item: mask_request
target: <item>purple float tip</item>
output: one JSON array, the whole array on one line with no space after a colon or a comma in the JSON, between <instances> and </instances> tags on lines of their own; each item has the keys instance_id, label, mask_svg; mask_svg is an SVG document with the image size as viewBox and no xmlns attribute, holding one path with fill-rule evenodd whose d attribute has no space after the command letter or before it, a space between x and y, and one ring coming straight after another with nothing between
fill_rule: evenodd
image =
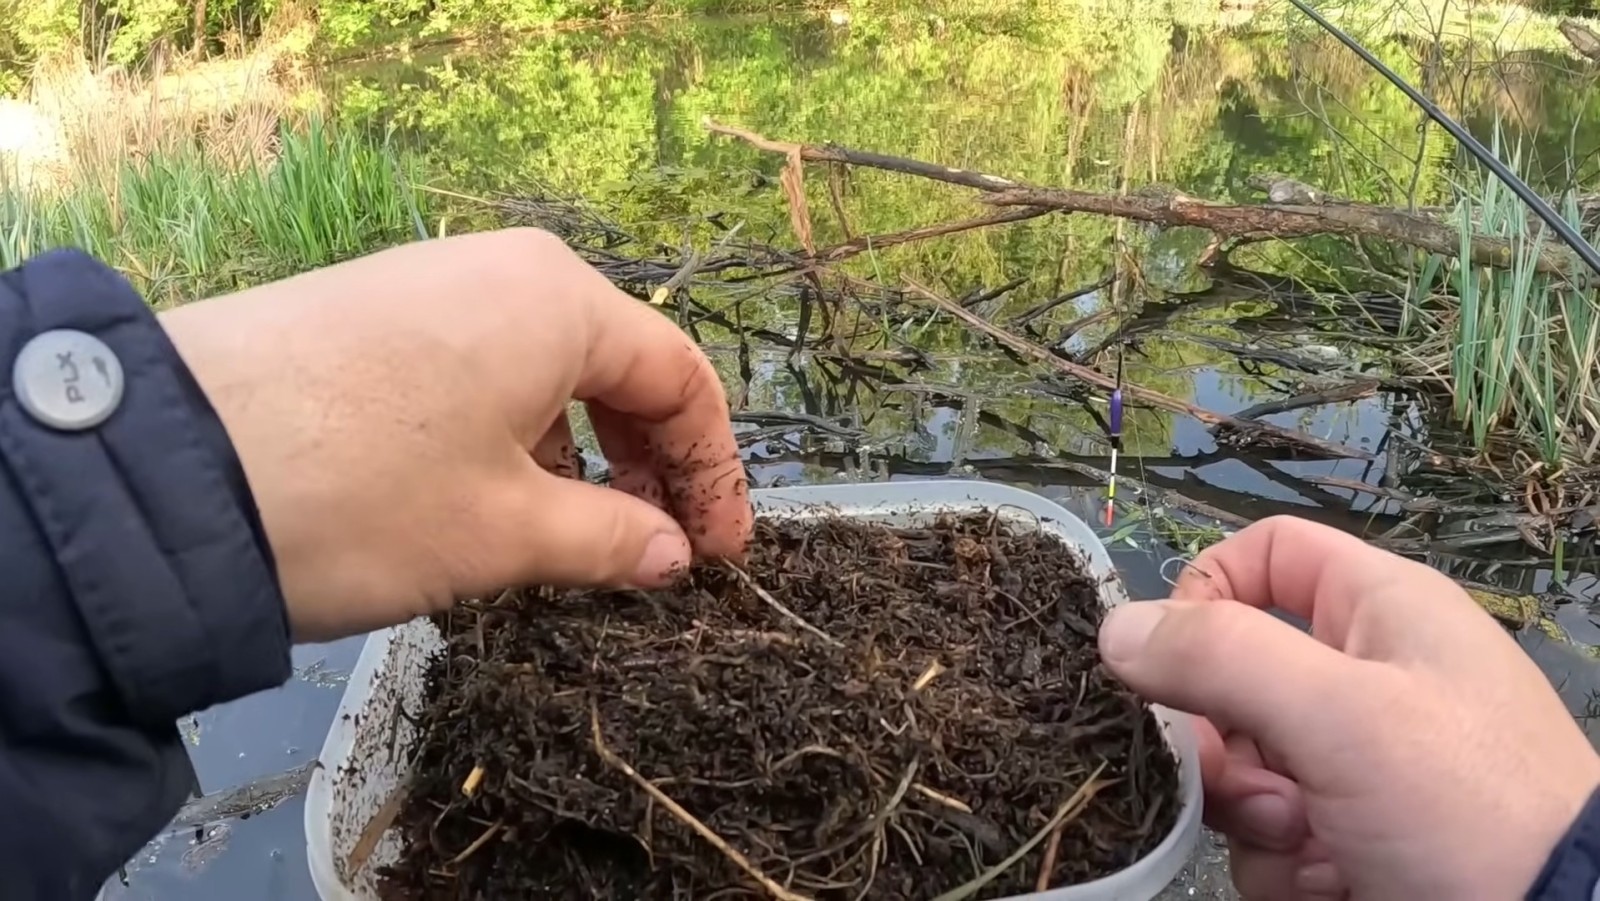
<instances>
[{"instance_id":1,"label":"purple float tip","mask_svg":"<svg viewBox=\"0 0 1600 901\"><path fill-rule=\"evenodd\" d=\"M1113 435L1120 435L1122 428L1122 420L1123 406L1121 389L1116 389L1111 395L1109 408L1110 430Z\"/></svg>"}]
</instances>

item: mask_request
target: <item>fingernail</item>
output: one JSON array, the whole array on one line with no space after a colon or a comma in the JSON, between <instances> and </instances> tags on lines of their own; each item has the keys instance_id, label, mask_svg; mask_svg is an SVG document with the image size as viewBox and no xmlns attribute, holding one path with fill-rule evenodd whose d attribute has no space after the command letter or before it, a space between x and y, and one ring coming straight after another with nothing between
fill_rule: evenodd
<instances>
[{"instance_id":1,"label":"fingernail","mask_svg":"<svg viewBox=\"0 0 1600 901\"><path fill-rule=\"evenodd\" d=\"M1343 880L1337 867L1331 862L1318 862L1301 867L1296 873L1294 882L1297 892L1302 896L1324 897L1342 895L1344 891Z\"/></svg>"},{"instance_id":2,"label":"fingernail","mask_svg":"<svg viewBox=\"0 0 1600 901\"><path fill-rule=\"evenodd\" d=\"M689 547L684 536L658 532L649 542L638 564L634 580L636 585L643 587L653 587L668 583L687 568L689 560Z\"/></svg>"},{"instance_id":3,"label":"fingernail","mask_svg":"<svg viewBox=\"0 0 1600 901\"><path fill-rule=\"evenodd\" d=\"M1266 848L1279 849L1295 841L1298 837L1290 834L1295 830L1295 824L1291 822L1291 809L1287 800L1276 794L1262 793L1247 798L1240 802L1239 813L1239 826L1248 831L1251 841Z\"/></svg>"},{"instance_id":4,"label":"fingernail","mask_svg":"<svg viewBox=\"0 0 1600 901\"><path fill-rule=\"evenodd\" d=\"M1156 626L1165 615L1165 607L1153 602L1132 602L1113 609L1102 622L1099 641L1102 657L1112 663L1126 663L1139 656Z\"/></svg>"}]
</instances>

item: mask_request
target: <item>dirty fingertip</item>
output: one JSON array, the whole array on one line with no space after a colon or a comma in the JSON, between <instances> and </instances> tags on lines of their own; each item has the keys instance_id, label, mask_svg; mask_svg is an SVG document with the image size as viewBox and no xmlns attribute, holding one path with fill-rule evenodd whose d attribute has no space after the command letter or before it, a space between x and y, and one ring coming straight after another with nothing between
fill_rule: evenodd
<instances>
[{"instance_id":1,"label":"dirty fingertip","mask_svg":"<svg viewBox=\"0 0 1600 901\"><path fill-rule=\"evenodd\" d=\"M660 532L650 538L635 570L634 583L640 587L658 587L670 584L688 570L691 557L689 541L682 533Z\"/></svg>"}]
</instances>

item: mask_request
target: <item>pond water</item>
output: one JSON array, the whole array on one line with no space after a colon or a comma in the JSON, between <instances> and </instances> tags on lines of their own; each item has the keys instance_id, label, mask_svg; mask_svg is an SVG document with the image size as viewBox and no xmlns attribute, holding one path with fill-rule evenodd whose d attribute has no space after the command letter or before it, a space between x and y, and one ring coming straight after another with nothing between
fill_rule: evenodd
<instances>
[{"instance_id":1,"label":"pond water","mask_svg":"<svg viewBox=\"0 0 1600 901\"><path fill-rule=\"evenodd\" d=\"M1348 198L1402 205L1436 203L1457 169L1459 151L1399 93L1338 45L1276 20L1233 31L1212 19L1186 22L1136 3L1123 10L1031 23L949 21L938 16L698 22L390 51L383 59L344 64L325 73L324 86L341 118L385 133L420 154L431 186L466 195L580 194L641 241L704 247L738 223L740 239L795 247L775 156L706 132L706 116L781 139L827 142L1085 190L1113 192L1159 183L1213 199L1252 201L1251 174L1280 172ZM907 274L952 298L1027 280L974 310L1002 323L1048 298L1101 282L1125 253L1138 277L1083 294L1034 322L1041 340L1081 353L1134 320L1152 325L1125 358L1127 380L1224 414L1332 377L1383 368L1342 337L1357 312L1325 302L1284 311L1246 277L1225 282L1195 265L1207 236L1078 216L1041 219L864 255L848 271L892 285ZM753 479L762 485L847 479L983 478L1037 490L1097 523L1105 489L1080 467L1108 465L1101 401L1076 396L962 329L929 317L878 324L873 341L912 343L931 359L897 386L827 358L756 345L741 364L735 335L711 328L706 338L736 400L742 428L762 432L746 449ZM1446 441L1413 405L1381 394L1353 405L1325 405L1267 416L1268 421L1374 452L1378 459L1326 461L1224 447L1194 419L1149 409L1129 410L1122 473L1249 519L1290 511L1371 536L1403 525L1397 505L1306 477L1381 482L1390 441ZM1600 100L1557 47L1533 46L1491 59L1460 45L1428 64L1425 44L1400 37L1378 44L1379 55L1414 83L1430 83L1446 108L1488 142L1497 127L1522 144L1535 182L1556 189L1571 177L1569 148L1600 148ZM109 899L311 899L297 795L262 814L169 835L139 856ZM203 788L213 792L297 767L315 758L361 639L295 649L298 676L283 688L200 714L190 728ZM1557 601L1556 619L1580 650L1549 642L1537 628L1520 636L1580 713L1595 685L1584 649L1600 637L1588 609L1598 590L1588 550L1572 548L1558 574L1544 556L1517 542L1474 547L1470 516L1426 556L1446 572ZM807 189L818 246L982 213L965 192L902 175L853 171L840 188L848 233L832 209L823 168L810 168ZM1126 508L1105 533L1134 597L1161 597L1160 564L1215 537L1216 527L1173 510ZM1330 241L1250 247L1234 263L1337 287L1361 261ZM739 303L742 323L792 334L795 304L780 297ZM1314 373L1240 361L1229 347L1318 360ZM451 232L481 224L470 203L441 204L432 223ZM827 419L832 431L774 428L774 413ZM732 309L728 288L695 289L706 308ZM1576 173L1594 185L1596 159L1578 157ZM1070 322L1110 310L1059 342Z\"/></svg>"}]
</instances>

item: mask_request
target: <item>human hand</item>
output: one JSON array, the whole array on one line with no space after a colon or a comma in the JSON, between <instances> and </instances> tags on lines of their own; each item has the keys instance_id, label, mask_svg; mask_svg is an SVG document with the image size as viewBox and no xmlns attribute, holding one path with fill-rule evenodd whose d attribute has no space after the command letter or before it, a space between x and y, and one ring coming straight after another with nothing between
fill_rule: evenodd
<instances>
[{"instance_id":1,"label":"human hand","mask_svg":"<svg viewBox=\"0 0 1600 901\"><path fill-rule=\"evenodd\" d=\"M1108 668L1140 695L1197 715L1207 823L1227 835L1234 882L1246 899L1511 899L1525 896L1548 856L1600 781L1600 760L1547 681L1517 644L1451 580L1432 569L1377 549L1343 532L1300 519L1280 516L1254 524L1199 555L1180 577L1171 600L1127 604L1107 616L1099 643ZM1311 622L1310 636L1265 611L1277 607Z\"/></svg>"},{"instance_id":2,"label":"human hand","mask_svg":"<svg viewBox=\"0 0 1600 901\"><path fill-rule=\"evenodd\" d=\"M273 548L297 639L320 640L368 630L446 608L455 600L514 584L658 586L692 554L738 557L751 533L752 513L721 382L701 351L669 319L619 291L554 236L532 229L511 229L411 244L162 314L163 325L220 416L237 449ZM609 488L573 479L577 460L565 405L581 399L614 474Z\"/></svg>"}]
</instances>

